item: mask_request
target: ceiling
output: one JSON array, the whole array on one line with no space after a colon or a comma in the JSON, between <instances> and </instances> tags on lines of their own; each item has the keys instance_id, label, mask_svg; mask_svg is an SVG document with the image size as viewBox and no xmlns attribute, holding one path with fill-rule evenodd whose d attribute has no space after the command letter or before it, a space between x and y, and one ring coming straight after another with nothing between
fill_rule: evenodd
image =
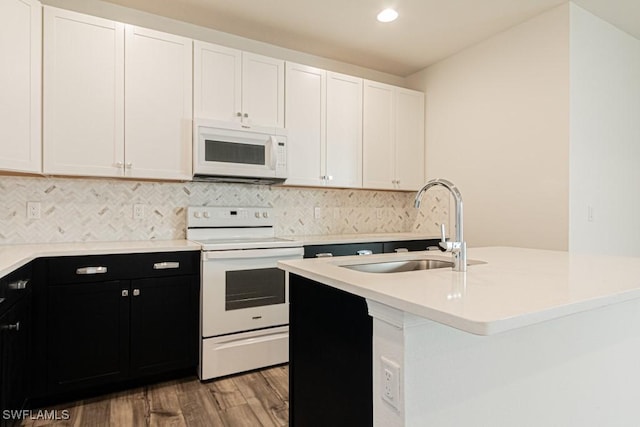
<instances>
[{"instance_id":1,"label":"ceiling","mask_svg":"<svg viewBox=\"0 0 640 427\"><path fill-rule=\"evenodd\" d=\"M105 0L113 3L260 41L404 77L467 47L558 5L563 4L565 0L251 0ZM640 0L573 0L577 4L635 36L640 39ZM390 6L396 8L400 16L395 22L383 24L376 21L375 16L381 10Z\"/></svg>"}]
</instances>

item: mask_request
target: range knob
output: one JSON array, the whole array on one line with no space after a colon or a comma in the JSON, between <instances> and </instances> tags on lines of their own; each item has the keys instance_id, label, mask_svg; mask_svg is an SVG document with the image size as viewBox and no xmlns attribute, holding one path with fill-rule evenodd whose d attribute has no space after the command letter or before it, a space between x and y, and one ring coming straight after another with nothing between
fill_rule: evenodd
<instances>
[{"instance_id":1,"label":"range knob","mask_svg":"<svg viewBox=\"0 0 640 427\"><path fill-rule=\"evenodd\" d=\"M255 215L256 218L260 218L260 212L256 211L254 215Z\"/></svg>"},{"instance_id":2,"label":"range knob","mask_svg":"<svg viewBox=\"0 0 640 427\"><path fill-rule=\"evenodd\" d=\"M268 216L268 211L267 213L266 211L262 213L263 218L268 218L269 214Z\"/></svg>"},{"instance_id":3,"label":"range knob","mask_svg":"<svg viewBox=\"0 0 640 427\"><path fill-rule=\"evenodd\" d=\"M210 212L206 211L203 214L204 218L210 218Z\"/></svg>"},{"instance_id":4,"label":"range knob","mask_svg":"<svg viewBox=\"0 0 640 427\"><path fill-rule=\"evenodd\" d=\"M195 211L194 213L194 217L196 218L200 218L201 217L201 213L199 211Z\"/></svg>"}]
</instances>

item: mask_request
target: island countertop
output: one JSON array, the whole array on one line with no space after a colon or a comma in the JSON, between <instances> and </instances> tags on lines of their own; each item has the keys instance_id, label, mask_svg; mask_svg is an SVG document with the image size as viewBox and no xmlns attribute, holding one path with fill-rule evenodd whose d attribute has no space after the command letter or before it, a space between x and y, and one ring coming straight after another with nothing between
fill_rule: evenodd
<instances>
[{"instance_id":1,"label":"island countertop","mask_svg":"<svg viewBox=\"0 0 640 427\"><path fill-rule=\"evenodd\" d=\"M473 334L490 335L633 299L640 298L640 258L573 254L567 252L505 247L468 248L468 260L485 260L486 264L470 265L466 273L456 272L449 268L393 273L367 273L340 267L346 265L425 258L450 259L451 255L438 252L422 252L281 261L277 264L284 270L415 315L441 323Z\"/></svg>"}]
</instances>

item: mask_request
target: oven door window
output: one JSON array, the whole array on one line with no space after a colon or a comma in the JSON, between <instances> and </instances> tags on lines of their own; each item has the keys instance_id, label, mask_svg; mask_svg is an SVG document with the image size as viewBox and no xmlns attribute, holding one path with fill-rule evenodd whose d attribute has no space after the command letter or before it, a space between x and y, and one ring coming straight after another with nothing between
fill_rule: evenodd
<instances>
[{"instance_id":1,"label":"oven door window","mask_svg":"<svg viewBox=\"0 0 640 427\"><path fill-rule=\"evenodd\" d=\"M266 149L264 145L260 145L245 143L222 141L207 139L205 141L205 160L209 162L217 162L237 164L258 165L266 165Z\"/></svg>"},{"instance_id":2,"label":"oven door window","mask_svg":"<svg viewBox=\"0 0 640 427\"><path fill-rule=\"evenodd\" d=\"M225 290L225 311L285 303L285 272L277 268L264 268L262 269L231 271L226 271Z\"/></svg>"}]
</instances>

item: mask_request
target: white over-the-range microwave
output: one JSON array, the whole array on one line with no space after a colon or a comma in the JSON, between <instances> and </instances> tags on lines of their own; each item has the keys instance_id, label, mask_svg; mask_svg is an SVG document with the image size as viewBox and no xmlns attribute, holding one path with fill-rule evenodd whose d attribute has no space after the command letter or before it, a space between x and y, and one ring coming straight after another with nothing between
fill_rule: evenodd
<instances>
[{"instance_id":1,"label":"white over-the-range microwave","mask_svg":"<svg viewBox=\"0 0 640 427\"><path fill-rule=\"evenodd\" d=\"M240 123L226 122L200 119L194 121L194 180L208 180L228 182L276 183L284 181L287 177L287 139L285 129L268 127L250 126Z\"/></svg>"}]
</instances>

